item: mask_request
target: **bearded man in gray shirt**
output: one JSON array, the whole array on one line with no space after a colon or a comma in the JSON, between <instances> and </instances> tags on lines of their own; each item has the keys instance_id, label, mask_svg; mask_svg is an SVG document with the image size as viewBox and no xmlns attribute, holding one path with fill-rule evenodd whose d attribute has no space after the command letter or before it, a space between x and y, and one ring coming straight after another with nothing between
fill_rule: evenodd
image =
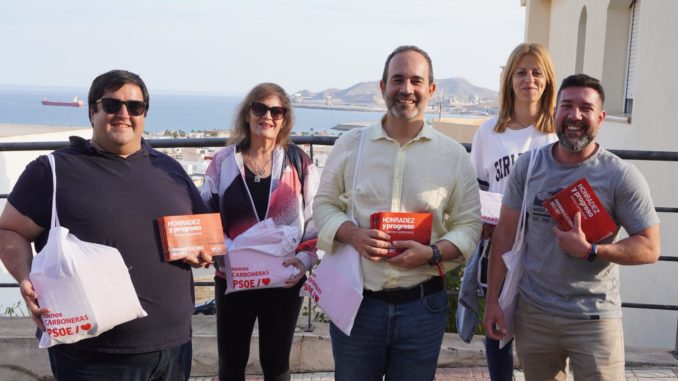
<instances>
[{"instance_id":1,"label":"bearded man in gray shirt","mask_svg":"<svg viewBox=\"0 0 678 381\"><path fill-rule=\"evenodd\" d=\"M527 380L566 380L568 357L576 380L624 380L624 347L621 320L621 302L619 294L619 265L637 265L657 262L659 254L659 220L654 209L647 183L637 169L601 147L594 139L605 117L603 88L598 80L583 74L566 77L559 90L555 121L559 142L543 147L534 153L534 167L529 179L526 178L531 155L523 155L516 164L503 200L499 223L495 231L491 251L487 303L484 326L488 336L498 340L505 337L504 315L497 301L507 271L501 255L511 249L516 233L523 198L527 197L524 264L526 273L520 281L518 305L514 316L517 352ZM543 204L545 199L581 178L586 178L615 223L625 229L629 236L615 243L619 229L601 242L588 242L581 228L581 216L577 213L574 219L574 228L568 231L559 230ZM523 194L526 179L529 183L527 193Z\"/></svg>"}]
</instances>

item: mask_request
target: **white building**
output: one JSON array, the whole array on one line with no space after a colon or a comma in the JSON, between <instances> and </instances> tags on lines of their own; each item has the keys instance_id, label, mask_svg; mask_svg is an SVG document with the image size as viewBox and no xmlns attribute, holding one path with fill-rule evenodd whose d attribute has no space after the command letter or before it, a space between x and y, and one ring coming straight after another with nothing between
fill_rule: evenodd
<instances>
[{"instance_id":1,"label":"white building","mask_svg":"<svg viewBox=\"0 0 678 381\"><path fill-rule=\"evenodd\" d=\"M558 80L575 73L585 73L602 80L606 93L606 109L609 117L600 130L598 141L608 149L667 151L677 151L678 129L674 126L678 96L678 50L674 44L678 36L678 1L669 0L520 0L526 10L525 41L543 43L551 52ZM660 262L650 266L622 267L621 289L623 302L678 305L678 262ZM627 345L661 348L673 348L676 342L676 312L643 310L624 308L624 332ZM678 207L678 199L674 195L674 188L678 187L678 162L635 161L635 165L642 171L649 183L656 207ZM678 256L678 214L660 213L662 256Z\"/></svg>"}]
</instances>

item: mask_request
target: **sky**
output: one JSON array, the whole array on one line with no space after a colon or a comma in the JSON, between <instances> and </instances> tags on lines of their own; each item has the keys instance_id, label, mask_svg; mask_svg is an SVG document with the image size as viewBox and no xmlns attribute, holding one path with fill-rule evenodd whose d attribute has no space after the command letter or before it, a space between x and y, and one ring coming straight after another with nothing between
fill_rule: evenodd
<instances>
[{"instance_id":1,"label":"sky","mask_svg":"<svg viewBox=\"0 0 678 381\"><path fill-rule=\"evenodd\" d=\"M427 51L432 58L435 78L464 77L475 85L497 90L500 70L512 49L524 39L525 8L520 6L520 0L158 0L22 0L4 2L0 14L0 85L21 85L88 88L95 76L111 69L125 69L140 74L151 91L187 93L244 94L259 82L277 82L290 93L304 89L319 91L329 88L345 88L359 82L379 80L387 54L400 45L416 45Z\"/></svg>"}]
</instances>

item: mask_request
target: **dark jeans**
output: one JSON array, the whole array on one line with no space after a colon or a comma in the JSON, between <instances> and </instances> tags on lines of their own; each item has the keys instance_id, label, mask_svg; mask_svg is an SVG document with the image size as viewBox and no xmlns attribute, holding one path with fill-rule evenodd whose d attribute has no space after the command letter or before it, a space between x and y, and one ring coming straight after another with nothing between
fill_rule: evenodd
<instances>
[{"instance_id":1,"label":"dark jeans","mask_svg":"<svg viewBox=\"0 0 678 381\"><path fill-rule=\"evenodd\" d=\"M249 355L251 338L255 321L258 320L259 338L259 355L265 381L289 380L289 358L296 324L303 300L299 295L299 290L305 279L304 277L293 289L275 288L241 291L225 295L226 282L223 278L215 277L215 294L217 309L217 330L219 361L219 381L245 381L245 371Z\"/></svg>"},{"instance_id":2,"label":"dark jeans","mask_svg":"<svg viewBox=\"0 0 678 381\"><path fill-rule=\"evenodd\" d=\"M513 339L503 348L499 349L499 340L495 340L485 337L485 344L486 354L490 378L493 381L511 381L513 378Z\"/></svg>"},{"instance_id":3,"label":"dark jeans","mask_svg":"<svg viewBox=\"0 0 678 381\"><path fill-rule=\"evenodd\" d=\"M190 341L183 345L172 348L139 354L125 354L94 352L76 349L74 345L65 344L57 345L48 349L51 368L56 379L60 381L187 381L190 375L192 356L192 345Z\"/></svg>"},{"instance_id":4,"label":"dark jeans","mask_svg":"<svg viewBox=\"0 0 678 381\"><path fill-rule=\"evenodd\" d=\"M335 380L340 381L381 381L384 375L386 381L430 381L434 378L446 322L448 298L444 289L417 300L395 304L368 297L364 297L354 323L350 336L345 335L333 324L329 325L335 364Z\"/></svg>"}]
</instances>

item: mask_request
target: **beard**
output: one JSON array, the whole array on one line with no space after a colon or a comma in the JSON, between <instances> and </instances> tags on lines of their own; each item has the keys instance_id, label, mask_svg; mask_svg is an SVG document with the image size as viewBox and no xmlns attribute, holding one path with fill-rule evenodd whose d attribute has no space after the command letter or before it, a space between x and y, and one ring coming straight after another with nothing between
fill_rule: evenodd
<instances>
[{"instance_id":1,"label":"beard","mask_svg":"<svg viewBox=\"0 0 678 381\"><path fill-rule=\"evenodd\" d=\"M413 95L409 97L407 96L397 95L391 99L388 103L388 109L390 114L394 117L398 119L412 120L417 118L422 111L418 108L422 100ZM413 108L409 109L409 105L401 105L397 102L402 99L405 99L414 101Z\"/></svg>"},{"instance_id":2,"label":"beard","mask_svg":"<svg viewBox=\"0 0 678 381\"><path fill-rule=\"evenodd\" d=\"M567 151L574 152L580 152L593 141L595 136L590 133L590 127L583 122L578 122L565 119L561 124L556 133L560 143ZM585 135L581 137L568 138L567 133L567 126L577 126L584 129Z\"/></svg>"},{"instance_id":3,"label":"beard","mask_svg":"<svg viewBox=\"0 0 678 381\"><path fill-rule=\"evenodd\" d=\"M580 152L593 141L593 136L589 135L588 134L582 137L578 138L568 138L564 132L558 131L557 135L559 139L559 143L567 150L571 152Z\"/></svg>"}]
</instances>

